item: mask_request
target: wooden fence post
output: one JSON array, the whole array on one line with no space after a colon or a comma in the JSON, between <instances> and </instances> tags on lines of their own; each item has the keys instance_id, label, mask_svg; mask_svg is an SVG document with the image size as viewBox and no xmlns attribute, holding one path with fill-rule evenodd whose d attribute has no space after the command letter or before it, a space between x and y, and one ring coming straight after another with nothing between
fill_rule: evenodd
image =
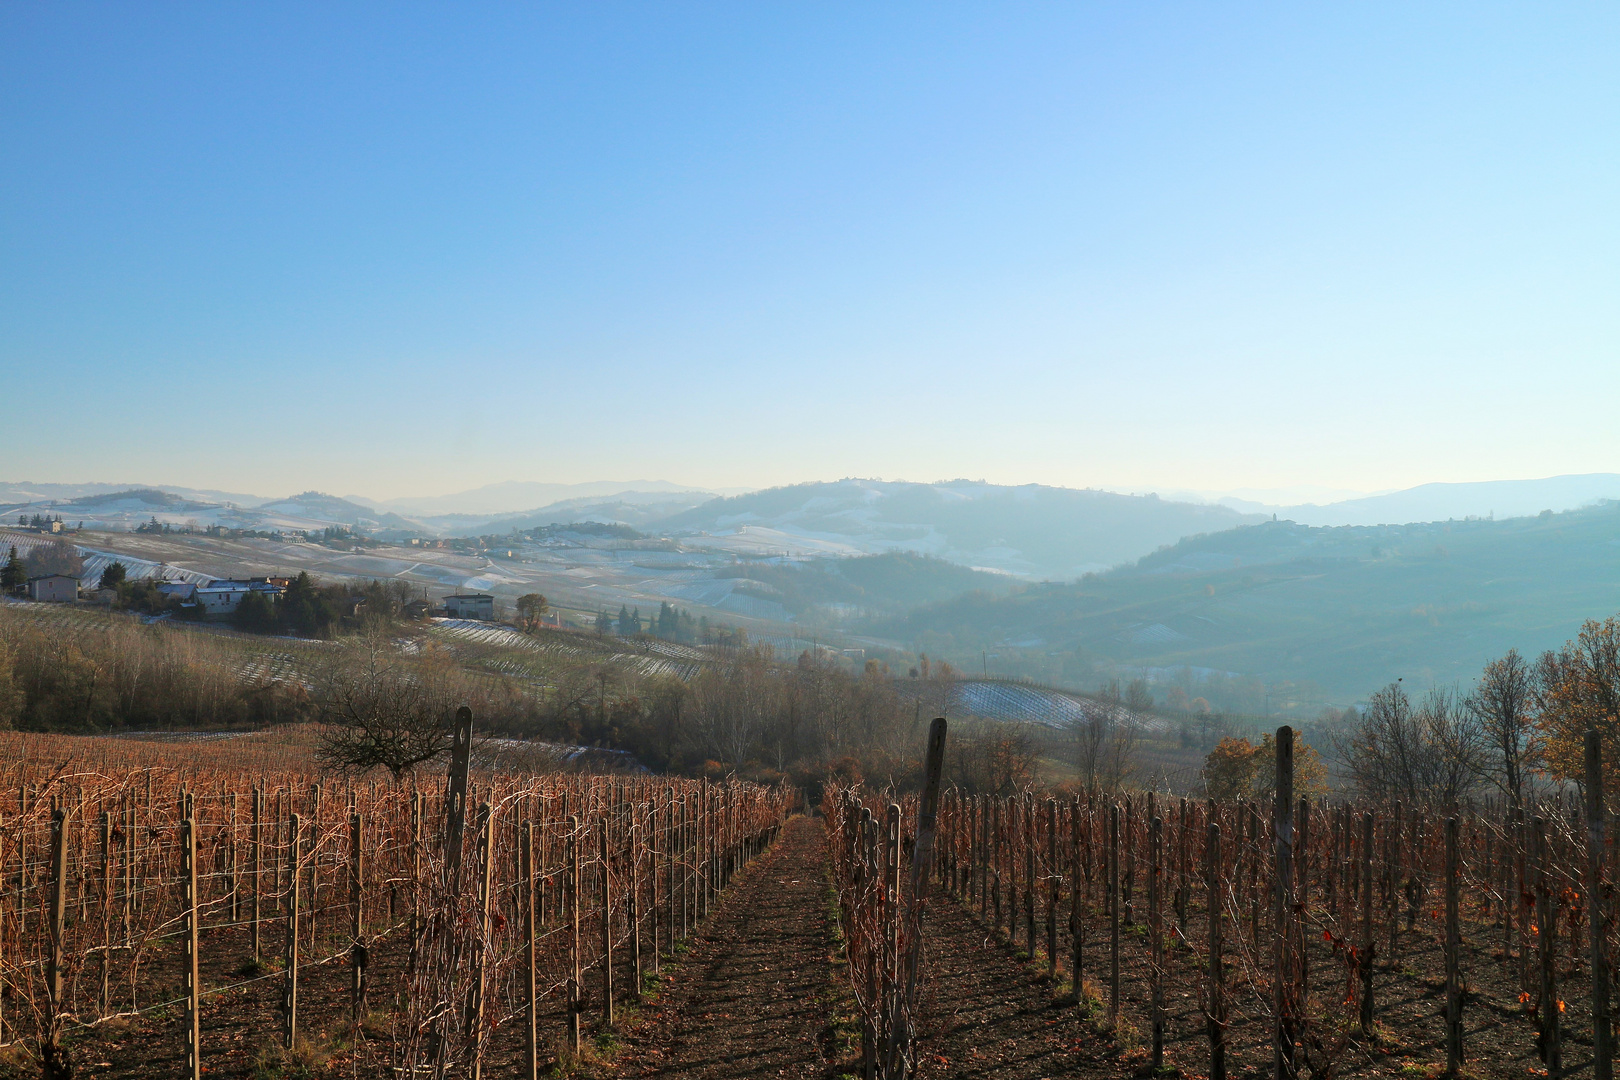
<instances>
[{"instance_id":1,"label":"wooden fence post","mask_svg":"<svg viewBox=\"0 0 1620 1080\"><path fill-rule=\"evenodd\" d=\"M1585 785L1587 828L1587 857L1586 890L1590 932L1591 1008L1593 1022L1594 1080L1613 1080L1613 1036L1610 1009L1610 963L1605 945L1605 935L1607 931L1608 906L1603 880L1605 848L1605 808L1600 735L1595 729L1588 729L1585 735Z\"/></svg>"},{"instance_id":2,"label":"wooden fence post","mask_svg":"<svg viewBox=\"0 0 1620 1080\"><path fill-rule=\"evenodd\" d=\"M1225 1041L1226 1014L1222 949L1221 831L1212 802L1207 832L1205 862L1208 926L1208 973L1209 995L1206 1024L1211 1054L1209 1080L1226 1080Z\"/></svg>"}]
</instances>

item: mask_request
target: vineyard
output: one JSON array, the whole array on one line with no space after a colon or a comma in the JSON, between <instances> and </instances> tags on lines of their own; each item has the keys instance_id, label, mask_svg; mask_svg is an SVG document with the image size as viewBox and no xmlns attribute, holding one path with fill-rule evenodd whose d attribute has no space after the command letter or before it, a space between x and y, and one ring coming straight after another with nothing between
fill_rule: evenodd
<instances>
[{"instance_id":1,"label":"vineyard","mask_svg":"<svg viewBox=\"0 0 1620 1080\"><path fill-rule=\"evenodd\" d=\"M1444 807L1294 797L1291 730L1276 737L1275 798L1257 803L1170 797L1150 791L972 794L942 785L946 722L930 728L919 793L834 784L823 788L820 824L799 815L792 788L627 776L498 773L470 746L470 716L461 716L450 774L395 785L319 775L305 743L259 736L182 743L7 735L0 823L0 1043L21 1075L433 1076L1031 1078L1057 1075L1231 1077L1611 1076L1614 837L1599 788L1518 809L1493 802ZM1602 775L1596 738L1588 744L1589 775Z\"/></svg>"},{"instance_id":2,"label":"vineyard","mask_svg":"<svg viewBox=\"0 0 1620 1080\"><path fill-rule=\"evenodd\" d=\"M196 1076L338 1060L349 1075L537 1076L576 1058L680 942L703 920L734 875L768 845L798 798L791 790L746 784L612 777L498 775L470 771L471 715L462 712L448 784L388 785L323 778L282 748L231 745L115 746L116 761L84 751L88 740L9 736L0 781L11 794L0 821L0 1044L26 1049L45 1076L70 1076L75 1064L102 1074Z\"/></svg>"},{"instance_id":3,"label":"vineyard","mask_svg":"<svg viewBox=\"0 0 1620 1080\"><path fill-rule=\"evenodd\" d=\"M860 1028L864 1076L956 1075L930 1042L927 1016L965 1007L912 984L907 972L936 945L924 914L930 886L1039 973L1051 999L1044 1025L1067 1023L1082 1037L1102 1036L1112 1043L1098 1072L1233 1076L1442 1075L1612 1075L1609 991L1615 935L1612 837L1598 784L1586 804L1553 803L1515 812L1495 804L1454 808L1322 802L1292 797L1290 734L1279 734L1277 799L1271 804L1221 804L1152 794L972 797L953 792L893 799L862 788L830 788L824 804ZM1589 740L1589 774L1599 775L1596 737Z\"/></svg>"}]
</instances>

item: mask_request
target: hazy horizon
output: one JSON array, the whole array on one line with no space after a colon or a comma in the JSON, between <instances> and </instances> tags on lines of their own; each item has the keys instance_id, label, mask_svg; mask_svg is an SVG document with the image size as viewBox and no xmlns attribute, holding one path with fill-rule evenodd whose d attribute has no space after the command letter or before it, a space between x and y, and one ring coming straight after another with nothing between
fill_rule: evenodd
<instances>
[{"instance_id":1,"label":"hazy horizon","mask_svg":"<svg viewBox=\"0 0 1620 1080\"><path fill-rule=\"evenodd\" d=\"M1620 309L1613 303L1620 266L1619 78L1620 13L1610 9L1143 7L735 6L156 8L74 5L7 7L0 39L0 236L5 236L0 355L12 400L4 471L13 477L139 475L200 488L361 493L380 500L542 477L549 483L656 474L696 488L756 488L846 476L962 477L1124 491L1373 493L1432 483L1620 471Z\"/></svg>"}]
</instances>

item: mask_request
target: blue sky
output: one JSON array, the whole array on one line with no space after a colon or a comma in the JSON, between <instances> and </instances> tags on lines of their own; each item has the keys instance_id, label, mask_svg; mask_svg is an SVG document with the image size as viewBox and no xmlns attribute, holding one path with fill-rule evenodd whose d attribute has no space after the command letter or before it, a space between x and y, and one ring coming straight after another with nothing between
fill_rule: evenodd
<instances>
[{"instance_id":1,"label":"blue sky","mask_svg":"<svg viewBox=\"0 0 1620 1080\"><path fill-rule=\"evenodd\" d=\"M0 16L0 359L6 398L0 479L163 481L276 494L310 488L383 497L457 490L495 481L652 477L731 488L857 475L928 480L961 476L1136 490L1385 489L1430 482L1620 470L1620 11L1599 5L683 5L5 5Z\"/></svg>"}]
</instances>

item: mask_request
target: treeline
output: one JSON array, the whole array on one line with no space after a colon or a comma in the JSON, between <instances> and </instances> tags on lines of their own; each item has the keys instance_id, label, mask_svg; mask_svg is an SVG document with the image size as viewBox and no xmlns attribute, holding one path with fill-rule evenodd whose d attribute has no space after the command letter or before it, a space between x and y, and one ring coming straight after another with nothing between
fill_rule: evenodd
<instances>
[{"instance_id":1,"label":"treeline","mask_svg":"<svg viewBox=\"0 0 1620 1080\"><path fill-rule=\"evenodd\" d=\"M61 539L51 543L35 545L26 557L20 557L16 545L11 545L6 559L0 566L0 589L10 595L20 595L31 578L54 574L62 574L75 577L82 573L83 561L74 546Z\"/></svg>"},{"instance_id":2,"label":"treeline","mask_svg":"<svg viewBox=\"0 0 1620 1080\"><path fill-rule=\"evenodd\" d=\"M1335 743L1349 776L1359 793L1381 798L1451 803L1484 790L1499 792L1517 807L1551 783L1582 782L1585 731L1596 730L1603 742L1603 760L1613 763L1620 752L1620 616L1585 622L1576 638L1530 662L1515 650L1487 664L1473 687L1437 686L1414 699L1399 680L1374 693L1366 710L1347 710L1335 728ZM1610 763L1606 784L1620 778Z\"/></svg>"},{"instance_id":3,"label":"treeline","mask_svg":"<svg viewBox=\"0 0 1620 1080\"><path fill-rule=\"evenodd\" d=\"M282 681L251 671L253 657L231 638L197 633L186 628L121 620L64 623L32 618L0 608L0 726L39 731L82 732L178 728L221 728L278 723L307 718L312 703L296 681Z\"/></svg>"},{"instance_id":4,"label":"treeline","mask_svg":"<svg viewBox=\"0 0 1620 1080\"><path fill-rule=\"evenodd\" d=\"M394 580L322 584L301 571L280 595L263 591L248 591L230 617L229 625L244 632L330 639L341 633L364 633L397 628L406 618L406 606L416 597L410 585ZM206 615L202 606L164 592L153 579L126 580L120 564L114 562L102 576L102 587L116 589L114 609L152 616L168 614L181 619L201 621Z\"/></svg>"}]
</instances>

